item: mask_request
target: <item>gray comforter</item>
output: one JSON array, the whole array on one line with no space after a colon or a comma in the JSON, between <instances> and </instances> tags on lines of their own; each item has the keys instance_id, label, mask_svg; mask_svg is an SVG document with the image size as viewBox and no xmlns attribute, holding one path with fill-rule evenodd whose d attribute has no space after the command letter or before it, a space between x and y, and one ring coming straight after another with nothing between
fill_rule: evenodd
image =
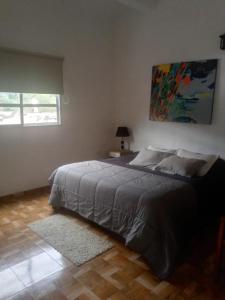
<instances>
[{"instance_id":1,"label":"gray comforter","mask_svg":"<svg viewBox=\"0 0 225 300\"><path fill-rule=\"evenodd\" d=\"M146 258L155 274L160 278L165 278L173 271L180 253L183 242L183 237L187 238L187 235L195 219L197 212L197 204L195 192L191 185L182 181L138 170L99 161L89 161L66 165L59 168L51 175L50 180L52 187L49 203L54 207L63 207L76 212L80 215L118 234L124 238L126 245L140 253Z\"/></svg>"}]
</instances>

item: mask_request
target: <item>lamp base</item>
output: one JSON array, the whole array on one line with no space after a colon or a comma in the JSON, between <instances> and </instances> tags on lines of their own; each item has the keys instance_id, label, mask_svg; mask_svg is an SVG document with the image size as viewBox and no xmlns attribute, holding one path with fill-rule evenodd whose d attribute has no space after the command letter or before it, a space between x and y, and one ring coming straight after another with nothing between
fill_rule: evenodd
<instances>
[{"instance_id":1,"label":"lamp base","mask_svg":"<svg viewBox=\"0 0 225 300\"><path fill-rule=\"evenodd\" d=\"M125 141L121 140L121 150L124 150L124 142Z\"/></svg>"}]
</instances>

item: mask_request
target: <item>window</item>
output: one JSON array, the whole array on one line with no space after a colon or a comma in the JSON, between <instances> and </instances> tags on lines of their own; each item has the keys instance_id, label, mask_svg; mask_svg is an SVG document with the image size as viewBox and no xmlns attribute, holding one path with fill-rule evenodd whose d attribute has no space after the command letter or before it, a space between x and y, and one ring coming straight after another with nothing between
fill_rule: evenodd
<instances>
[{"instance_id":1,"label":"window","mask_svg":"<svg viewBox=\"0 0 225 300\"><path fill-rule=\"evenodd\" d=\"M0 92L0 125L20 125L27 126L50 125L55 125L60 124L60 96L55 94L44 94L22 93L6 93Z\"/></svg>"}]
</instances>

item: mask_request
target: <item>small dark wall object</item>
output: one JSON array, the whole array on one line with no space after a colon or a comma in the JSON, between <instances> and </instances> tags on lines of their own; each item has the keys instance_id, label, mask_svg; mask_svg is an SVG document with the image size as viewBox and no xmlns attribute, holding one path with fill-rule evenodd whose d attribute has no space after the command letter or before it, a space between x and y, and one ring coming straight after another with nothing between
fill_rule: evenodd
<instances>
[{"instance_id":1,"label":"small dark wall object","mask_svg":"<svg viewBox=\"0 0 225 300\"><path fill-rule=\"evenodd\" d=\"M119 127L117 128L116 137L121 137L121 150L124 150L124 142L123 138L126 137L130 136L129 135L129 132L127 127Z\"/></svg>"},{"instance_id":2,"label":"small dark wall object","mask_svg":"<svg viewBox=\"0 0 225 300\"><path fill-rule=\"evenodd\" d=\"M220 44L220 48L221 50L225 50L225 34L221 35L220 36L221 41Z\"/></svg>"}]
</instances>

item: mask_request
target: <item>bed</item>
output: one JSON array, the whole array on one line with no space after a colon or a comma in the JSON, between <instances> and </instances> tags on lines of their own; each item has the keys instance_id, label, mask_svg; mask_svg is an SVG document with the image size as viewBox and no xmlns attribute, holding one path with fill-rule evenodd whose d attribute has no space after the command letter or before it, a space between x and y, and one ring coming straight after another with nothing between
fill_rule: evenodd
<instances>
[{"instance_id":1,"label":"bed","mask_svg":"<svg viewBox=\"0 0 225 300\"><path fill-rule=\"evenodd\" d=\"M133 159L135 155L128 155L120 158L80 162L62 166L53 172L49 180L52 187L49 202L54 208L62 207L73 211L122 237L128 247L140 253L146 259L155 275L161 279L167 278L173 271L184 250L187 242L195 231L203 211L210 211L207 198L210 194L205 187L210 185L210 179L215 178L213 175L202 178L189 178L165 174L142 167L131 166L127 163ZM213 184L218 183L217 179Z\"/></svg>"}]
</instances>

